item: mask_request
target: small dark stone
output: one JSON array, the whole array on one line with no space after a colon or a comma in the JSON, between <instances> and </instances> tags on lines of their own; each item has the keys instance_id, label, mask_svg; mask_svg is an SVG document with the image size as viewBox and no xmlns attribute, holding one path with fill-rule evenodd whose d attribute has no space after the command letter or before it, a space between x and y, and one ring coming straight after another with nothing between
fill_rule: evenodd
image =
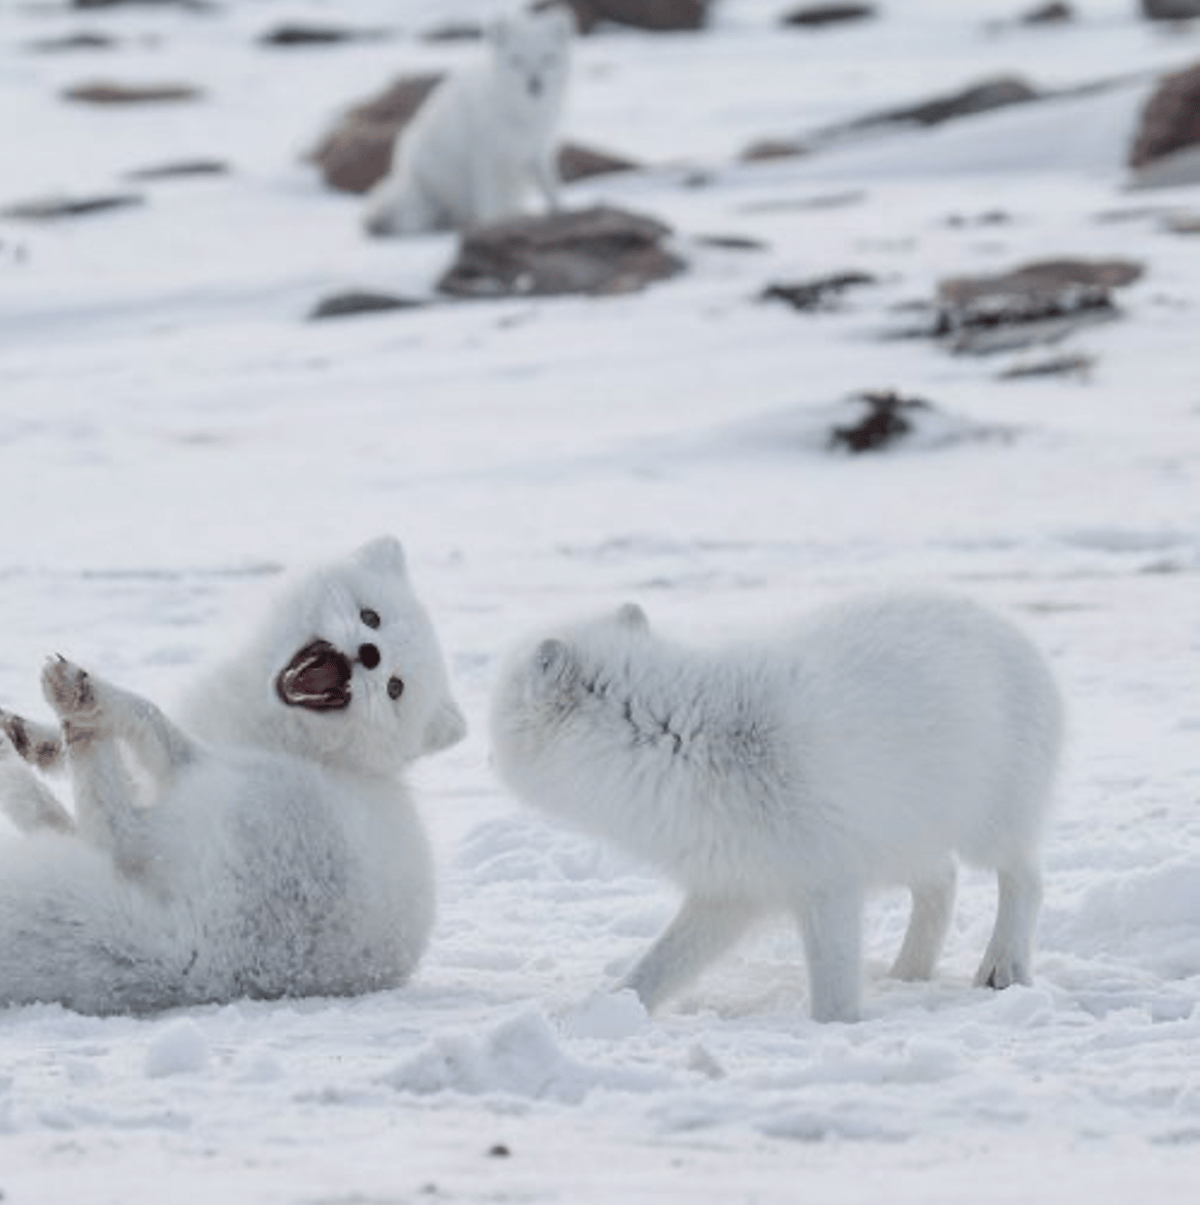
<instances>
[{"instance_id":1,"label":"small dark stone","mask_svg":"<svg viewBox=\"0 0 1200 1205\"><path fill-rule=\"evenodd\" d=\"M878 15L874 5L858 3L824 3L806 5L785 14L781 19L782 24L790 27L821 28L869 19Z\"/></svg>"},{"instance_id":2,"label":"small dark stone","mask_svg":"<svg viewBox=\"0 0 1200 1205\"><path fill-rule=\"evenodd\" d=\"M309 315L309 320L316 320L416 308L426 304L422 301L388 294L359 290L333 295L320 301Z\"/></svg>"},{"instance_id":3,"label":"small dark stone","mask_svg":"<svg viewBox=\"0 0 1200 1205\"><path fill-rule=\"evenodd\" d=\"M1026 25L1040 25L1063 24L1075 20L1075 12L1071 5L1060 0L1053 0L1053 2L1042 4L1022 14L1020 18L1020 23Z\"/></svg>"},{"instance_id":4,"label":"small dark stone","mask_svg":"<svg viewBox=\"0 0 1200 1205\"><path fill-rule=\"evenodd\" d=\"M46 221L89 215L115 209L137 206L145 202L139 194L108 194L82 197L63 197L39 199L15 204L0 211L0 216L13 220Z\"/></svg>"},{"instance_id":5,"label":"small dark stone","mask_svg":"<svg viewBox=\"0 0 1200 1205\"><path fill-rule=\"evenodd\" d=\"M748 236L740 235L716 234L697 235L694 241L701 246L722 250L741 252L760 252L768 249L770 245L762 240Z\"/></svg>"},{"instance_id":6,"label":"small dark stone","mask_svg":"<svg viewBox=\"0 0 1200 1205\"><path fill-rule=\"evenodd\" d=\"M462 236L457 258L438 283L439 291L460 298L492 298L516 296L607 295L637 291L650 283L677 275L686 266L683 260L662 246L671 229L657 220L605 205L514 219L469 231Z\"/></svg>"},{"instance_id":7,"label":"small dark stone","mask_svg":"<svg viewBox=\"0 0 1200 1205\"><path fill-rule=\"evenodd\" d=\"M829 448L836 450L841 449L856 454L879 450L895 442L911 432L913 415L918 412L929 412L932 408L929 403L919 398L906 398L893 391L872 391L856 395L852 400L865 405L865 410L860 420L852 425L833 427L829 439Z\"/></svg>"},{"instance_id":8,"label":"small dark stone","mask_svg":"<svg viewBox=\"0 0 1200 1205\"><path fill-rule=\"evenodd\" d=\"M107 81L97 81L66 88L61 95L66 99L77 102L104 105L118 105L188 101L195 100L202 95L201 90L190 85L178 84L144 85L129 85Z\"/></svg>"},{"instance_id":9,"label":"small dark stone","mask_svg":"<svg viewBox=\"0 0 1200 1205\"><path fill-rule=\"evenodd\" d=\"M79 51L105 50L114 48L117 44L117 40L109 35L91 32L79 32L71 34L35 40L26 43L27 48L33 51L43 53L57 53Z\"/></svg>"},{"instance_id":10,"label":"small dark stone","mask_svg":"<svg viewBox=\"0 0 1200 1205\"><path fill-rule=\"evenodd\" d=\"M481 40L485 33L483 26L472 22L451 22L431 27L420 34L422 40L431 43L439 43L473 41Z\"/></svg>"},{"instance_id":11,"label":"small dark stone","mask_svg":"<svg viewBox=\"0 0 1200 1205\"><path fill-rule=\"evenodd\" d=\"M511 1150L506 1144L498 1143L489 1148L487 1154L489 1158L509 1158L512 1154Z\"/></svg>"},{"instance_id":12,"label":"small dark stone","mask_svg":"<svg viewBox=\"0 0 1200 1205\"><path fill-rule=\"evenodd\" d=\"M760 295L760 300L779 300L802 312L811 312L833 308L837 299L849 288L876 283L876 277L865 272L850 271L804 281L784 284L780 283L768 285Z\"/></svg>"},{"instance_id":13,"label":"small dark stone","mask_svg":"<svg viewBox=\"0 0 1200 1205\"><path fill-rule=\"evenodd\" d=\"M743 162L758 162L797 157L807 154L807 149L801 142L780 138L767 138L754 141L742 151L739 157Z\"/></svg>"},{"instance_id":14,"label":"small dark stone","mask_svg":"<svg viewBox=\"0 0 1200 1205\"><path fill-rule=\"evenodd\" d=\"M1026 361L1012 365L999 374L1001 380L1018 380L1042 378L1049 376L1065 376L1069 375L1086 376L1095 365L1094 357L1080 353L1065 353L1034 360Z\"/></svg>"},{"instance_id":15,"label":"small dark stone","mask_svg":"<svg viewBox=\"0 0 1200 1205\"><path fill-rule=\"evenodd\" d=\"M323 26L289 23L281 25L262 34L258 40L260 44L282 48L319 46L341 44L354 41L375 40L386 38L388 32L377 29L361 29L339 26Z\"/></svg>"},{"instance_id":16,"label":"small dark stone","mask_svg":"<svg viewBox=\"0 0 1200 1205\"><path fill-rule=\"evenodd\" d=\"M150 181L201 176L227 175L231 169L225 161L210 159L196 159L173 162L133 169L124 173L124 178L131 180Z\"/></svg>"}]
</instances>

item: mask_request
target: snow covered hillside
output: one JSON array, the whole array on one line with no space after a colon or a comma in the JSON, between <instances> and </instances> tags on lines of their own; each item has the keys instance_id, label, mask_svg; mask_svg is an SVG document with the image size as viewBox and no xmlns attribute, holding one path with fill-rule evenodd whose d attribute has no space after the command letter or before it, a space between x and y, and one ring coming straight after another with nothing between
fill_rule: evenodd
<instances>
[{"instance_id":1,"label":"snow covered hillside","mask_svg":"<svg viewBox=\"0 0 1200 1205\"><path fill-rule=\"evenodd\" d=\"M1127 160L1143 106L1162 76L1200 62L1200 23L1146 22L1134 0L1074 0L1072 21L1023 24L1021 0L879 0L873 18L815 29L779 25L787 0L714 0L708 29L667 35L603 26L578 41L564 134L642 165L568 186L570 207L602 203L661 219L688 270L639 293L453 302L433 287L457 249L453 236L375 241L360 231L361 198L328 188L306 155L344 110L404 75L447 70L482 53L477 40L429 40L429 29L498 12L484 0L225 0L73 8L68 0L8 0L0 9L0 459L1 705L42 714L37 671L55 650L167 705L198 666L245 626L282 570L395 532L438 626L472 735L413 775L440 864L440 919L428 957L408 988L361 998L210 1006L152 1018L85 1019L51 1005L0 1011L0 1195L16 1205L92 1202L818 1202L1182 1201L1195 1196L1200 1160L1200 185L1137 190ZM661 627L714 638L869 587L916 582L959 588L1017 620L1050 656L1070 706L1070 752L1046 846L1047 885L1035 985L995 994L969 985L994 917L994 883L966 872L940 974L928 985L887 979L908 911L899 892L868 909L866 1020L850 1027L809 1021L799 938L785 922L763 928L658 1017L604 992L672 915L673 891L640 866L524 811L488 770L486 699L499 654L531 625L635 598ZM1062 259L1130 263L1119 284L1070 285L1025 324L982 316L944 283ZM1005 76L1021 77L1033 97L940 124L854 122ZM859 455L831 435L862 417L862 393L927 403L896 411L913 430ZM428 302L378 315L308 321L319 299L355 288ZM99 81L183 91L178 100L88 104L65 93ZM370 36L282 48L259 40L284 22L347 26ZM37 220L26 208L49 198L125 200L90 214ZM199 159L213 170L147 180L128 173ZM764 139L804 153L744 159Z\"/></svg>"}]
</instances>

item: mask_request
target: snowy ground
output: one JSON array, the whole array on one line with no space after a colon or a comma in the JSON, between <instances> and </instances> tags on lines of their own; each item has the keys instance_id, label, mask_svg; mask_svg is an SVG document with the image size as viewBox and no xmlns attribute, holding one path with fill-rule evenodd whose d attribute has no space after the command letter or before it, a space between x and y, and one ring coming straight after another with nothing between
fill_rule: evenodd
<instances>
[{"instance_id":1,"label":"snowy ground","mask_svg":"<svg viewBox=\"0 0 1200 1205\"><path fill-rule=\"evenodd\" d=\"M231 176L143 185L145 206L47 226L0 221L0 571L3 594L0 700L33 709L41 657L55 649L166 702L284 568L390 530L402 536L441 630L473 735L415 775L443 870L441 925L419 976L404 990L361 999L203 1008L149 1020L80 1018L50 1006L0 1012L0 1189L6 1202L790 1201L1191 1200L1200 1170L1200 352L1200 240L1165 232L1164 211L1200 212L1200 189L1131 194L1121 165L1137 110L1155 73L1200 60L1200 28L1154 29L1129 0L1078 0L1079 22L1058 30L991 24L1020 10L1010 1L894 0L879 21L816 35L776 30L782 0L723 0L712 31L670 38L610 32L580 44L567 134L647 160L654 170L577 186L571 200L605 199L670 220L692 271L639 297L468 304L313 325L302 319L321 294L349 285L424 294L454 248L449 238L377 245L359 235L357 201L325 191L300 156L341 108L405 71L452 65L479 51L415 39L430 22L491 11L478 2L228 0L208 15L140 7L70 15L61 4L11 1L0 8L0 109L6 115L0 205L48 193L121 190L124 171L183 157L226 157ZM961 588L1019 618L1050 654L1071 703L1072 750L1047 848L1048 885L1036 986L995 995L969 986L992 919L993 886L967 874L940 976L927 986L885 979L905 919L899 895L870 909L868 1019L853 1027L808 1022L798 940L787 927L766 928L657 1019L594 992L632 959L671 914L671 892L637 866L523 812L490 777L483 720L490 673L505 642L537 620L636 597L657 622L705 637L876 584L915 580ZM1059 254L1126 255L1147 264L1118 321L1074 335L1066 348L1096 357L1087 376L999 380L1015 357L954 357L927 341L886 339L939 278ZM1006 69L1055 88L1121 77L1115 89L754 167L734 165L740 148L925 97ZM824 414L849 393L893 387L1004 436L849 460L819 446ZM763 284L852 268L880 276L835 313L808 316L754 300ZM120 112L64 103L59 88L98 77L202 85L203 100ZM394 28L390 41L285 52L254 44L268 25L297 16ZM34 55L24 43L85 27L120 38L110 51ZM701 246L713 232L762 239L758 253Z\"/></svg>"}]
</instances>

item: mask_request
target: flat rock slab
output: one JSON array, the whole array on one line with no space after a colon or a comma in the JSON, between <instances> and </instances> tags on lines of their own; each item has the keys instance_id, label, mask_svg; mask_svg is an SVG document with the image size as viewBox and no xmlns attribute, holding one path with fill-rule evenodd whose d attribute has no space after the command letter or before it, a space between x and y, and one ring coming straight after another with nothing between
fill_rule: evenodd
<instances>
[{"instance_id":1,"label":"flat rock slab","mask_svg":"<svg viewBox=\"0 0 1200 1205\"><path fill-rule=\"evenodd\" d=\"M596 26L607 22L657 32L672 32L698 30L706 26L710 0L565 0L567 6L573 10L580 32L589 34Z\"/></svg>"},{"instance_id":2,"label":"flat rock slab","mask_svg":"<svg viewBox=\"0 0 1200 1205\"><path fill-rule=\"evenodd\" d=\"M931 334L944 340L951 351L984 355L1058 341L1081 326L1114 318L1119 313L1112 295L1114 290L1134 283L1145 273L1142 264L1128 260L1093 260L1059 259L1033 262L1004 273L987 276L949 278L939 283L937 295L937 318Z\"/></svg>"},{"instance_id":3,"label":"flat rock slab","mask_svg":"<svg viewBox=\"0 0 1200 1205\"><path fill-rule=\"evenodd\" d=\"M954 120L1040 99L1043 95L1025 80L1015 76L1001 76L975 84L955 92L938 96L924 102L870 114L853 122L846 128L861 129L898 123L932 127Z\"/></svg>"},{"instance_id":4,"label":"flat rock slab","mask_svg":"<svg viewBox=\"0 0 1200 1205\"><path fill-rule=\"evenodd\" d=\"M197 99L202 95L202 89L186 84L176 84L132 85L109 81L97 81L67 87L61 94L66 99L74 102L116 106L155 103L190 101Z\"/></svg>"},{"instance_id":5,"label":"flat rock slab","mask_svg":"<svg viewBox=\"0 0 1200 1205\"><path fill-rule=\"evenodd\" d=\"M33 221L50 221L91 215L121 208L133 207L143 204L145 200L138 194L125 193L89 196L45 198L16 203L0 211L0 217L16 220Z\"/></svg>"},{"instance_id":6,"label":"flat rock slab","mask_svg":"<svg viewBox=\"0 0 1200 1205\"><path fill-rule=\"evenodd\" d=\"M319 302L309 315L309 320L318 320L417 308L427 303L422 301L390 294L361 290L354 290L329 296Z\"/></svg>"},{"instance_id":7,"label":"flat rock slab","mask_svg":"<svg viewBox=\"0 0 1200 1205\"><path fill-rule=\"evenodd\" d=\"M462 235L457 259L437 283L439 291L458 298L491 298L516 296L609 295L638 291L650 283L675 276L685 269L686 262L663 246L672 231L658 220L605 205L535 217L525 217L480 228Z\"/></svg>"},{"instance_id":8,"label":"flat rock slab","mask_svg":"<svg viewBox=\"0 0 1200 1205\"><path fill-rule=\"evenodd\" d=\"M117 39L105 34L90 32L78 32L33 40L25 43L26 49L39 53L66 53L80 51L93 51L114 49L118 44Z\"/></svg>"},{"instance_id":9,"label":"flat rock slab","mask_svg":"<svg viewBox=\"0 0 1200 1205\"><path fill-rule=\"evenodd\" d=\"M379 93L351 107L320 141L310 155L328 185L340 191L364 193L385 176L390 168L396 136L409 122L442 78L438 73L401 77ZM558 158L559 177L566 182L622 171L636 170L638 164L624 157L574 143L563 143Z\"/></svg>"},{"instance_id":10,"label":"flat rock slab","mask_svg":"<svg viewBox=\"0 0 1200 1205\"><path fill-rule=\"evenodd\" d=\"M786 13L779 19L784 26L798 28L822 28L867 20L877 16L877 11L874 5L857 3L827 3L806 5Z\"/></svg>"}]
</instances>

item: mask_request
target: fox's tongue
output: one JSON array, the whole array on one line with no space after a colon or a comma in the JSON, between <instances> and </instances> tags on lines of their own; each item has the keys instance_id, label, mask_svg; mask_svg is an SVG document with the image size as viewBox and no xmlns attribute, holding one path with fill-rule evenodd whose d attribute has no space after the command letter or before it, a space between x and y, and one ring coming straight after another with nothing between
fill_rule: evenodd
<instances>
[{"instance_id":1,"label":"fox's tongue","mask_svg":"<svg viewBox=\"0 0 1200 1205\"><path fill-rule=\"evenodd\" d=\"M276 678L276 690L284 704L316 710L334 710L347 707L351 698L350 683L352 668L348 659L332 645L320 639L301 648Z\"/></svg>"}]
</instances>

